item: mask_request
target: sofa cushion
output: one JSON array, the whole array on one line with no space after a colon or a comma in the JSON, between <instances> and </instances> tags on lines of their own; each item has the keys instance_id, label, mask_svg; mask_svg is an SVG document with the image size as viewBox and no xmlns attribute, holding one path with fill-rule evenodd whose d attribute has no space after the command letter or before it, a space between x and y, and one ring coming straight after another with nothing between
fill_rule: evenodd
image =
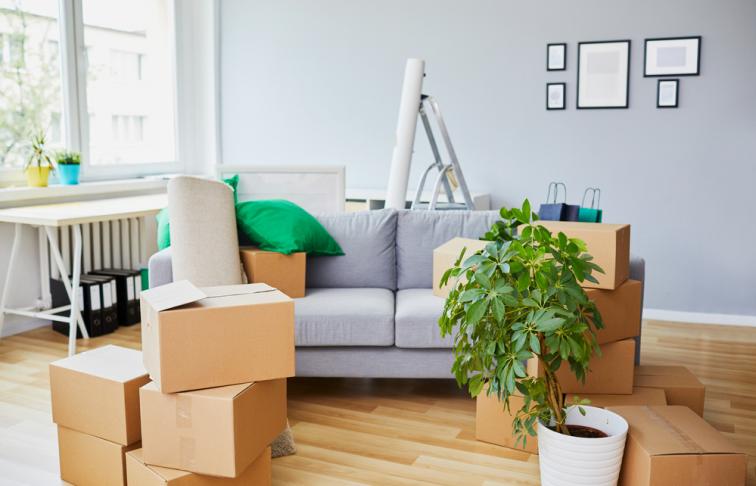
<instances>
[{"instance_id":1,"label":"sofa cushion","mask_svg":"<svg viewBox=\"0 0 756 486\"><path fill-rule=\"evenodd\" d=\"M455 237L480 238L499 217L499 213L495 211L399 211L397 223L397 289L432 288L432 253L435 248Z\"/></svg>"},{"instance_id":2,"label":"sofa cushion","mask_svg":"<svg viewBox=\"0 0 756 486\"><path fill-rule=\"evenodd\" d=\"M444 298L433 295L432 289L409 289L399 290L396 295L395 336L396 346L402 348L451 348L453 344L453 335L441 337L438 325L438 320L442 313L444 304Z\"/></svg>"},{"instance_id":3,"label":"sofa cushion","mask_svg":"<svg viewBox=\"0 0 756 486\"><path fill-rule=\"evenodd\" d=\"M307 268L307 288L373 288L396 289L396 210L382 210L322 215L315 216L346 253L342 256L324 256L308 257Z\"/></svg>"},{"instance_id":4,"label":"sofa cushion","mask_svg":"<svg viewBox=\"0 0 756 486\"><path fill-rule=\"evenodd\" d=\"M380 288L353 288L347 289L335 288L316 288L307 290L306 296L295 300L295 333L297 346L390 346L394 344L394 292Z\"/></svg>"}]
</instances>

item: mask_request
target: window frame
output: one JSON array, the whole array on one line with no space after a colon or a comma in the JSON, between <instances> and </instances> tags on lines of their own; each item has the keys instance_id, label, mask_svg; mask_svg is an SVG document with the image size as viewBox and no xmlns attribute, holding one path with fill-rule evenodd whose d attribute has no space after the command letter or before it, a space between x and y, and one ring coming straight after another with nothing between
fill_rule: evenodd
<instances>
[{"instance_id":1,"label":"window frame","mask_svg":"<svg viewBox=\"0 0 756 486\"><path fill-rule=\"evenodd\" d=\"M178 58L177 37L178 33L176 0L170 0L172 37L171 37L173 101L174 113L173 120L175 160L163 162L139 163L119 163L111 165L94 165L90 164L87 92L86 80L87 76L87 54L84 42L84 29L82 0L58 0L58 20L59 37L58 41L61 83L61 121L62 139L66 149L81 153L82 181L134 178L151 175L181 172L186 168L182 156L182 138L179 107ZM24 180L23 170L13 167L0 167L0 184L10 184Z\"/></svg>"}]
</instances>

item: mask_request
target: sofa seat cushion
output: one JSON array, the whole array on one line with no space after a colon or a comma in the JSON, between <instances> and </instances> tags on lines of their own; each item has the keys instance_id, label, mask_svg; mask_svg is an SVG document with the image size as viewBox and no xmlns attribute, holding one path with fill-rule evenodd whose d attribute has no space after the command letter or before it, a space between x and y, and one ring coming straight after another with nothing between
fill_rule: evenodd
<instances>
[{"instance_id":1,"label":"sofa seat cushion","mask_svg":"<svg viewBox=\"0 0 756 486\"><path fill-rule=\"evenodd\" d=\"M396 295L395 338L396 346L402 348L451 348L453 344L453 336L449 335L442 338L438 325L438 320L443 311L444 299L433 294L431 289L409 289L399 290Z\"/></svg>"},{"instance_id":2,"label":"sofa seat cushion","mask_svg":"<svg viewBox=\"0 0 756 486\"><path fill-rule=\"evenodd\" d=\"M295 299L296 346L390 346L394 344L394 292L380 288L308 288L304 298Z\"/></svg>"}]
</instances>

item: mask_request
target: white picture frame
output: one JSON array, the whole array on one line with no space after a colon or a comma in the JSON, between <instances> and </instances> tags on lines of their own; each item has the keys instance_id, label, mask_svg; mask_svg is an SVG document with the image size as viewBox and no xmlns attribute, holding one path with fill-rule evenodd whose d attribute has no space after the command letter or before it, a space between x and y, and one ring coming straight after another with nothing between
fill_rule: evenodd
<instances>
[{"instance_id":1,"label":"white picture frame","mask_svg":"<svg viewBox=\"0 0 756 486\"><path fill-rule=\"evenodd\" d=\"M546 94L546 110L564 110L566 106L566 102L565 98L566 94L566 83L547 83Z\"/></svg>"},{"instance_id":2,"label":"white picture frame","mask_svg":"<svg viewBox=\"0 0 756 486\"><path fill-rule=\"evenodd\" d=\"M547 71L561 71L566 70L566 59L567 43L551 43L547 45Z\"/></svg>"},{"instance_id":3,"label":"white picture frame","mask_svg":"<svg viewBox=\"0 0 756 486\"><path fill-rule=\"evenodd\" d=\"M657 83L657 108L677 108L679 101L679 79L659 79Z\"/></svg>"},{"instance_id":4,"label":"white picture frame","mask_svg":"<svg viewBox=\"0 0 756 486\"><path fill-rule=\"evenodd\" d=\"M700 74L701 36L692 36L690 37L666 38L655 38L645 39L644 50L644 77L673 76L696 76Z\"/></svg>"},{"instance_id":5,"label":"white picture frame","mask_svg":"<svg viewBox=\"0 0 756 486\"><path fill-rule=\"evenodd\" d=\"M616 40L612 41L602 41L582 42L578 43L577 105L577 109L619 109L628 108L629 104L630 40Z\"/></svg>"}]
</instances>

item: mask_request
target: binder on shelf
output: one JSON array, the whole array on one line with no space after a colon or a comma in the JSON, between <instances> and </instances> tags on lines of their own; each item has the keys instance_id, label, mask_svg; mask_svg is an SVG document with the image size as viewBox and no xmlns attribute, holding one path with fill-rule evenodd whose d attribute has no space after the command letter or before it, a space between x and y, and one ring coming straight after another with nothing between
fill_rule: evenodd
<instances>
[{"instance_id":1,"label":"binder on shelf","mask_svg":"<svg viewBox=\"0 0 756 486\"><path fill-rule=\"evenodd\" d=\"M107 276L114 278L118 305L117 304L119 325L123 326L137 324L140 320L140 309L141 273L139 270L117 269L104 269L91 272L93 274Z\"/></svg>"},{"instance_id":2,"label":"binder on shelf","mask_svg":"<svg viewBox=\"0 0 756 486\"><path fill-rule=\"evenodd\" d=\"M104 326L111 332L115 330L119 325L117 305L118 307L118 299L115 280L111 277L100 275L95 275L91 273L82 274L82 279L97 282L101 284L101 297Z\"/></svg>"}]
</instances>

